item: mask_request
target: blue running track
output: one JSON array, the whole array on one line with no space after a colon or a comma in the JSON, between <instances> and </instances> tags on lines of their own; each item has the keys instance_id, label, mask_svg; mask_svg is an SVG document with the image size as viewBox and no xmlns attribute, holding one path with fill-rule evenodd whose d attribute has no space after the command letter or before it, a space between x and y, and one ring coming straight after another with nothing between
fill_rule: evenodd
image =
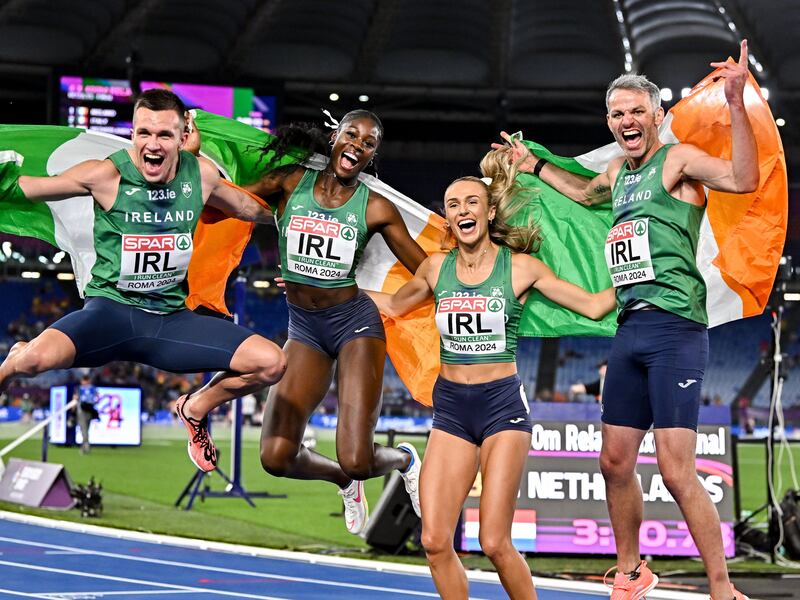
<instances>
[{"instance_id":1,"label":"blue running track","mask_svg":"<svg viewBox=\"0 0 800 600\"><path fill-rule=\"evenodd\" d=\"M283 552L136 533L47 520L0 512L0 599L25 598L44 598L50 600L84 600L104 598L125 600L250 598L255 599L344 599L385 600L439 597L426 568L387 563ZM609 596L596 585L552 581L550 586L536 579L540 600L595 600ZM499 599L507 597L499 583L489 575L471 575L470 593L474 599Z\"/></svg>"}]
</instances>

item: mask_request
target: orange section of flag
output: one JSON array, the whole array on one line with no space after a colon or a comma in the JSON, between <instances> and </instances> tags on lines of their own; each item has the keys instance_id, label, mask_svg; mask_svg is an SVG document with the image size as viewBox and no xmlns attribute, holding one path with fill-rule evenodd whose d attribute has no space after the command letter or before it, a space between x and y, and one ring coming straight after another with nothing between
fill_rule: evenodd
<instances>
[{"instance_id":1,"label":"orange section of flag","mask_svg":"<svg viewBox=\"0 0 800 600\"><path fill-rule=\"evenodd\" d=\"M440 369L439 354L439 335L435 325L433 300L401 318L395 319L383 316L387 340L387 351L395 368L414 399L427 406L432 406L432 390ZM440 251L444 232L444 219L432 213L429 218L428 223L416 239L422 248L429 254ZM381 292L393 293L411 278L411 274L398 262L393 265L386 278Z\"/></svg>"},{"instance_id":2,"label":"orange section of flag","mask_svg":"<svg viewBox=\"0 0 800 600\"><path fill-rule=\"evenodd\" d=\"M745 103L758 145L760 179L759 188L753 193L743 195L709 191L707 214L720 253L712 262L719 270L725 283L742 299L744 317L761 314L769 298L785 241L788 217L788 186L784 153L778 130L768 105L751 74L744 95ZM724 81L714 71L694 87L691 93L669 111L673 114L672 131L680 141L695 145L714 156L731 159L730 115L724 93Z\"/></svg>"},{"instance_id":3,"label":"orange section of flag","mask_svg":"<svg viewBox=\"0 0 800 600\"><path fill-rule=\"evenodd\" d=\"M186 301L187 307L192 310L202 306L226 315L231 315L225 303L225 292L228 277L239 264L255 224L228 217L213 207L206 206L203 210L193 238L194 247L187 275L189 291ZM258 197L223 179L223 183L246 193L265 207L266 203Z\"/></svg>"}]
</instances>

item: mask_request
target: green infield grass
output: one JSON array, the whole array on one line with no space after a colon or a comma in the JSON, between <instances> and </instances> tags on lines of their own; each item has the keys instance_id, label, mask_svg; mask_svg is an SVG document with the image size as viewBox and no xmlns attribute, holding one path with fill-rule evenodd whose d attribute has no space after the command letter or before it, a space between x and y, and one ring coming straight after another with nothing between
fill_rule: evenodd
<instances>
[{"instance_id":1,"label":"green infield grass","mask_svg":"<svg viewBox=\"0 0 800 600\"><path fill-rule=\"evenodd\" d=\"M368 547L362 539L346 532L341 514L342 506L335 487L329 483L275 478L264 473L258 460L258 429L245 427L242 446L242 481L247 491L286 494L288 498L254 498L256 508L252 508L239 498L197 498L193 509L187 512L173 505L195 471L186 454L186 443L182 427L148 426L143 429L142 447L93 447L89 455L80 455L77 448L49 447L49 461L64 464L74 483L86 483L91 476L103 484L104 512L100 518L82 519L77 511L49 511L0 502L0 509L133 530L249 545L385 559L424 564L421 551L391 558ZM765 450L763 445L740 445L738 451L741 505L744 515L765 503ZM602 573L614 562L612 557L528 555L534 573ZM658 571L703 572L702 564L697 560L657 558ZM788 569L757 561L736 559L729 564L733 572L771 571L792 572ZM220 467L230 475L229 431L221 426L215 428L215 438L221 451ZM35 438L26 442L4 459L12 457L40 460L41 438ZM0 449L25 430L19 425L0 425ZM332 432L320 432L317 449L324 454L334 456ZM379 478L366 482L366 493L374 505L380 496L383 480ZM780 470L783 490L794 487L788 458L784 457ZM480 555L466 555L463 561L470 568L491 569L489 561ZM211 474L203 480L215 491L222 491L226 484L217 474ZM423 453L425 444L420 437L408 438ZM800 467L800 447L795 446L792 454Z\"/></svg>"}]
</instances>

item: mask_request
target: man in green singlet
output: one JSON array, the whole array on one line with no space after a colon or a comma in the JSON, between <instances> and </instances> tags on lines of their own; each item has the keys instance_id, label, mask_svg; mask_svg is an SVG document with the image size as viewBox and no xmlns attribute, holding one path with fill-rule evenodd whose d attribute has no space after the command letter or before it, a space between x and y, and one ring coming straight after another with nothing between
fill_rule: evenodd
<instances>
[{"instance_id":1,"label":"man in green singlet","mask_svg":"<svg viewBox=\"0 0 800 600\"><path fill-rule=\"evenodd\" d=\"M696 434L701 388L708 355L706 288L695 262L700 227L705 208L705 188L733 193L753 193L759 184L757 145L743 99L748 73L747 40L742 41L738 63L711 63L725 80L724 90L731 116L732 160L713 157L691 144L662 144L657 132L664 118L659 88L641 75L622 75L610 84L606 97L608 125L624 155L610 162L607 171L590 180L566 172L536 156L503 131L510 161L520 161L520 170L530 172L575 201L588 205L612 201L613 223L604 251L617 295L619 329L613 343L602 400L603 442L599 463L606 483L607 502L618 555L611 600L639 600L659 581L639 554L639 533L643 511L642 491L634 473L640 444L650 427L654 429L658 464L664 484L675 499L706 567L712 600L744 599L729 581L718 513L695 472Z\"/></svg>"},{"instance_id":2,"label":"man in green singlet","mask_svg":"<svg viewBox=\"0 0 800 600\"><path fill-rule=\"evenodd\" d=\"M98 366L114 360L136 361L174 372L220 371L203 389L179 399L175 407L189 434L188 454L197 467L207 472L216 468L216 449L208 434L207 412L227 401L277 382L285 371L285 356L276 344L228 321L191 312L185 307L186 290L185 279L193 249L193 233L206 203L235 218L272 224L272 213L240 189L224 185L214 164L182 150L187 137L184 102L170 91L155 89L144 92L134 104L132 148L116 152L104 160L86 160L54 177L19 177L18 184L27 199L53 201L91 194L94 200L94 240L96 259L86 291L85 307L64 317L33 340L16 344L0 367L0 391L13 377L34 375L52 369Z\"/></svg>"}]
</instances>

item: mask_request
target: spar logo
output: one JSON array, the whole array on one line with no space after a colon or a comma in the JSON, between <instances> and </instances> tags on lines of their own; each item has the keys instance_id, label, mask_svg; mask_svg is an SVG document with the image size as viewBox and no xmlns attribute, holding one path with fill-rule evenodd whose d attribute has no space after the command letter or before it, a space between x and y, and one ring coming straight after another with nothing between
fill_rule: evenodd
<instances>
[{"instance_id":1,"label":"spar logo","mask_svg":"<svg viewBox=\"0 0 800 600\"><path fill-rule=\"evenodd\" d=\"M296 231L301 233L319 235L330 237L339 237L339 233L343 226L337 222L327 221L314 218L294 215L292 218L289 227L291 231Z\"/></svg>"},{"instance_id":2,"label":"spar logo","mask_svg":"<svg viewBox=\"0 0 800 600\"><path fill-rule=\"evenodd\" d=\"M502 311L504 306L503 301L496 298L491 298L487 303L487 307L490 312L497 312Z\"/></svg>"},{"instance_id":3,"label":"spar logo","mask_svg":"<svg viewBox=\"0 0 800 600\"><path fill-rule=\"evenodd\" d=\"M175 236L171 235L125 235L123 238L123 250L131 252L158 252L175 250ZM178 237L189 239L186 235ZM186 249L188 246L180 249Z\"/></svg>"},{"instance_id":4,"label":"spar logo","mask_svg":"<svg viewBox=\"0 0 800 600\"><path fill-rule=\"evenodd\" d=\"M438 307L439 312L455 312L470 313L485 312L487 307L487 298L483 297L464 297L462 298L446 298L441 300Z\"/></svg>"},{"instance_id":5,"label":"spar logo","mask_svg":"<svg viewBox=\"0 0 800 600\"><path fill-rule=\"evenodd\" d=\"M188 250L191 246L191 238L187 235L178 235L176 241L176 247L180 250Z\"/></svg>"},{"instance_id":6,"label":"spar logo","mask_svg":"<svg viewBox=\"0 0 800 600\"><path fill-rule=\"evenodd\" d=\"M623 223L612 228L609 232L607 238L606 243L611 243L632 238L635 236L641 236L645 234L647 230L647 223L643 220L636 220Z\"/></svg>"}]
</instances>

